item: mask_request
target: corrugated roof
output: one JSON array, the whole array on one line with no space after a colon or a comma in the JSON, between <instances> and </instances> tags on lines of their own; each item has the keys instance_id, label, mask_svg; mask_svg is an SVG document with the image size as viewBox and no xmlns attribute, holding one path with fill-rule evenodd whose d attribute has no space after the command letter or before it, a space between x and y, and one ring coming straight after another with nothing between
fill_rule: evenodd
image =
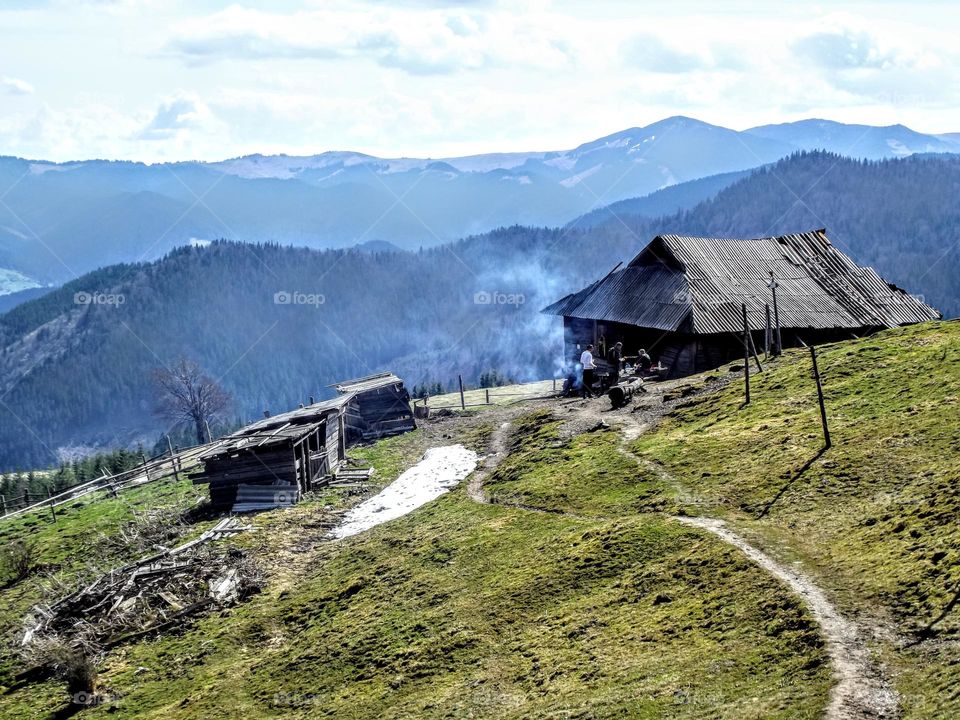
<instances>
[{"instance_id":1,"label":"corrugated roof","mask_svg":"<svg viewBox=\"0 0 960 720\"><path fill-rule=\"evenodd\" d=\"M208 459L252 447L265 447L279 443L295 442L301 438L313 432L324 423L328 414L337 412L354 398L351 392L332 399L265 418L246 426L224 438L218 446L201 456L200 460Z\"/></svg>"},{"instance_id":2,"label":"corrugated roof","mask_svg":"<svg viewBox=\"0 0 960 720\"><path fill-rule=\"evenodd\" d=\"M355 379L338 382L334 386L339 393L357 393L364 392L381 387L403 383L402 379L391 372L384 372Z\"/></svg>"},{"instance_id":3,"label":"corrugated roof","mask_svg":"<svg viewBox=\"0 0 960 720\"><path fill-rule=\"evenodd\" d=\"M830 243L823 229L800 234L754 239L726 239L665 235L657 236L626 268L543 309L546 313L589 319L612 321L665 330L707 334L742 330L742 304L746 303L751 327L757 328L765 326L765 305L773 301L769 284L772 269L776 282L781 327L809 329L887 327L939 318L939 312L881 278L872 268L859 266Z\"/></svg>"}]
</instances>

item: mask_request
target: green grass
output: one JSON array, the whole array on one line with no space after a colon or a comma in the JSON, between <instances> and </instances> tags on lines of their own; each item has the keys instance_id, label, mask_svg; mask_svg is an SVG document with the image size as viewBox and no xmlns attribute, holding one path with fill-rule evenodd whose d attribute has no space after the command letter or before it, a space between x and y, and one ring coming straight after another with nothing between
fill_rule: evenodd
<instances>
[{"instance_id":1,"label":"green grass","mask_svg":"<svg viewBox=\"0 0 960 720\"><path fill-rule=\"evenodd\" d=\"M755 566L711 536L651 514L585 518L473 503L462 487L406 517L341 543L319 543L313 551L293 552L310 534L311 521L324 513L321 501L256 516L261 530L236 539L279 562L268 563L268 586L246 603L187 625L182 632L117 649L101 668L101 689L110 698L105 706L83 710L84 717L190 718L229 717L270 718L405 718L409 717L578 718L817 718L831 682L816 625L794 597ZM418 458L425 438L413 433L363 449L384 483ZM64 704L56 683L44 683L0 697L0 716L14 718L37 717ZM541 462L563 466L559 446L540 456L513 456L512 491L527 496L539 481L531 470ZM610 454L610 434L595 433L578 442L577 460L586 465ZM448 440L479 446L490 428L478 422ZM535 442L539 420L521 424L519 447Z\"/></svg>"},{"instance_id":2,"label":"green grass","mask_svg":"<svg viewBox=\"0 0 960 720\"><path fill-rule=\"evenodd\" d=\"M562 422L554 418L550 409L544 409L523 418L515 424L509 455L502 461L485 486L492 502L524 505L591 516L631 515L642 512L661 511L671 505L667 497L668 487L652 473L639 471L636 460L620 451L621 439L619 431L608 429L583 434L567 440L562 440L559 432Z\"/></svg>"},{"instance_id":3,"label":"green grass","mask_svg":"<svg viewBox=\"0 0 960 720\"><path fill-rule=\"evenodd\" d=\"M818 457L823 440L808 352L792 350L778 365L752 379L752 404L742 408L742 385L735 383L678 411L656 431L639 439L632 449L664 467L685 490L687 513L723 515L806 563L846 612L878 620L909 636L938 616L960 587L960 323L946 322L892 330L865 339L822 347L818 353L834 447ZM935 627L948 642L933 642L905 652L888 647L886 656L897 672L907 718L960 717L960 697L951 688L960 684L960 654L955 645L960 626L960 612L954 611Z\"/></svg>"}]
</instances>

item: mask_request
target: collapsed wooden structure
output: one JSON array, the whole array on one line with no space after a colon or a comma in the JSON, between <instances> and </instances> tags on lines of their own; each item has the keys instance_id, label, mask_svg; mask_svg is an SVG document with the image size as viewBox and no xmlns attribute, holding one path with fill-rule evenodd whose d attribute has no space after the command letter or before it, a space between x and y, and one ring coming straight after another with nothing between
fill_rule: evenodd
<instances>
[{"instance_id":1,"label":"collapsed wooden structure","mask_svg":"<svg viewBox=\"0 0 960 720\"><path fill-rule=\"evenodd\" d=\"M345 414L354 397L343 395L332 400L315 404L261 420L224 438L220 444L199 458L205 468L193 477L194 484L209 484L213 510L239 512L259 510L292 504L298 501L302 494L323 485L335 474L346 455Z\"/></svg>"},{"instance_id":2,"label":"collapsed wooden structure","mask_svg":"<svg viewBox=\"0 0 960 720\"><path fill-rule=\"evenodd\" d=\"M328 484L340 474L349 445L415 429L409 395L402 380L391 372L340 382L334 386L339 394L336 398L263 419L221 439L215 446L198 458L204 469L192 476L194 484L208 484L213 509L217 511L248 512L295 504L305 493Z\"/></svg>"},{"instance_id":3,"label":"collapsed wooden structure","mask_svg":"<svg viewBox=\"0 0 960 720\"><path fill-rule=\"evenodd\" d=\"M386 372L340 382L333 386L341 396L352 396L346 415L348 442L377 439L387 436L403 433L415 429L416 425L410 404L411 398L401 379L392 373Z\"/></svg>"},{"instance_id":4,"label":"collapsed wooden structure","mask_svg":"<svg viewBox=\"0 0 960 720\"><path fill-rule=\"evenodd\" d=\"M542 312L564 317L565 357L574 364L587 344L594 344L594 356L601 358L618 341L623 343L624 354L631 357L642 347L667 367L670 378L713 368L743 355L744 304L755 347L762 347L767 323L767 307L772 305L781 329L783 346L835 341L879 329L937 319L942 315L919 299L882 279L872 268L861 266L831 244L824 229L799 234L751 239L729 239L658 235L625 267L545 308Z\"/></svg>"}]
</instances>

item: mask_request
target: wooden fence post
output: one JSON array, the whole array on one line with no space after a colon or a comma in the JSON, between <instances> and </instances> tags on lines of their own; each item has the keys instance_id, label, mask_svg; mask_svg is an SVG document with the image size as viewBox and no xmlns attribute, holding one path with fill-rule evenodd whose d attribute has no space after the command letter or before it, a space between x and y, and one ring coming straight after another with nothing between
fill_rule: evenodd
<instances>
[{"instance_id":1,"label":"wooden fence post","mask_svg":"<svg viewBox=\"0 0 960 720\"><path fill-rule=\"evenodd\" d=\"M489 388L486 388L485 391L486 400L486 404L489 405L490 403L490 393Z\"/></svg>"},{"instance_id":2,"label":"wooden fence post","mask_svg":"<svg viewBox=\"0 0 960 720\"><path fill-rule=\"evenodd\" d=\"M57 517L53 503L50 499L49 507L53 518L53 522L57 524ZM48 499L52 498L53 494L52 489L48 487L47 492L48 490Z\"/></svg>"},{"instance_id":3,"label":"wooden fence post","mask_svg":"<svg viewBox=\"0 0 960 720\"><path fill-rule=\"evenodd\" d=\"M180 479L173 447L169 436L167 433L166 438L168 447L168 451L171 459L171 466L177 482L179 482Z\"/></svg>"},{"instance_id":4,"label":"wooden fence post","mask_svg":"<svg viewBox=\"0 0 960 720\"><path fill-rule=\"evenodd\" d=\"M782 341L780 324L778 311L777 290L778 284L775 278L772 269L770 272L770 281L768 284L772 291L775 332L774 355L778 356L782 354Z\"/></svg>"},{"instance_id":5,"label":"wooden fence post","mask_svg":"<svg viewBox=\"0 0 960 720\"><path fill-rule=\"evenodd\" d=\"M747 323L746 308L745 304L742 305L743 317L743 323L744 371L745 393L745 405L750 403L750 376L749 361L750 357L749 344L749 331Z\"/></svg>"},{"instance_id":6,"label":"wooden fence post","mask_svg":"<svg viewBox=\"0 0 960 720\"><path fill-rule=\"evenodd\" d=\"M464 389L463 384L462 375L458 375L459 390L461 405L462 410L465 410L465 406Z\"/></svg>"},{"instance_id":7,"label":"wooden fence post","mask_svg":"<svg viewBox=\"0 0 960 720\"><path fill-rule=\"evenodd\" d=\"M3 515L6 516L7 512L7 506L6 499L4 495L0 495L0 503L2 503Z\"/></svg>"},{"instance_id":8,"label":"wooden fence post","mask_svg":"<svg viewBox=\"0 0 960 720\"><path fill-rule=\"evenodd\" d=\"M772 326L771 309L769 304L765 304L765 319L766 323L765 340L765 359L769 359L771 353L772 331Z\"/></svg>"},{"instance_id":9,"label":"wooden fence post","mask_svg":"<svg viewBox=\"0 0 960 720\"><path fill-rule=\"evenodd\" d=\"M829 449L832 445L831 438L829 432L828 423L822 386L821 377L819 371L815 349L812 344L809 348L811 356L815 380L817 385L818 399L825 444L825 449Z\"/></svg>"},{"instance_id":10,"label":"wooden fence post","mask_svg":"<svg viewBox=\"0 0 960 720\"><path fill-rule=\"evenodd\" d=\"M745 304L742 304L744 323L747 338L749 342L751 352L755 360L759 372L763 372L763 367L760 361L753 339L752 332L747 321L746 308Z\"/></svg>"},{"instance_id":11,"label":"wooden fence post","mask_svg":"<svg viewBox=\"0 0 960 720\"><path fill-rule=\"evenodd\" d=\"M206 432L206 437L207 443L212 442L212 434L210 429L209 422L204 418L204 424Z\"/></svg>"}]
</instances>

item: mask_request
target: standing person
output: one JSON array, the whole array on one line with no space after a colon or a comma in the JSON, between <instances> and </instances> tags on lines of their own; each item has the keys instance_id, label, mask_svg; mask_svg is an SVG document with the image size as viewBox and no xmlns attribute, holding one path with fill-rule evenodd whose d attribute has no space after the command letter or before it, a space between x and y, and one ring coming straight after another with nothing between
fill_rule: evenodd
<instances>
[{"instance_id":1,"label":"standing person","mask_svg":"<svg viewBox=\"0 0 960 720\"><path fill-rule=\"evenodd\" d=\"M581 355L580 362L583 369L583 379L581 391L581 397L593 396L592 385L594 381L594 374L595 366L592 352L594 348L593 344L589 344Z\"/></svg>"},{"instance_id":2,"label":"standing person","mask_svg":"<svg viewBox=\"0 0 960 720\"><path fill-rule=\"evenodd\" d=\"M623 342L617 342L609 351L607 358L612 367L612 378L615 384L619 379L622 366L623 350Z\"/></svg>"}]
</instances>

